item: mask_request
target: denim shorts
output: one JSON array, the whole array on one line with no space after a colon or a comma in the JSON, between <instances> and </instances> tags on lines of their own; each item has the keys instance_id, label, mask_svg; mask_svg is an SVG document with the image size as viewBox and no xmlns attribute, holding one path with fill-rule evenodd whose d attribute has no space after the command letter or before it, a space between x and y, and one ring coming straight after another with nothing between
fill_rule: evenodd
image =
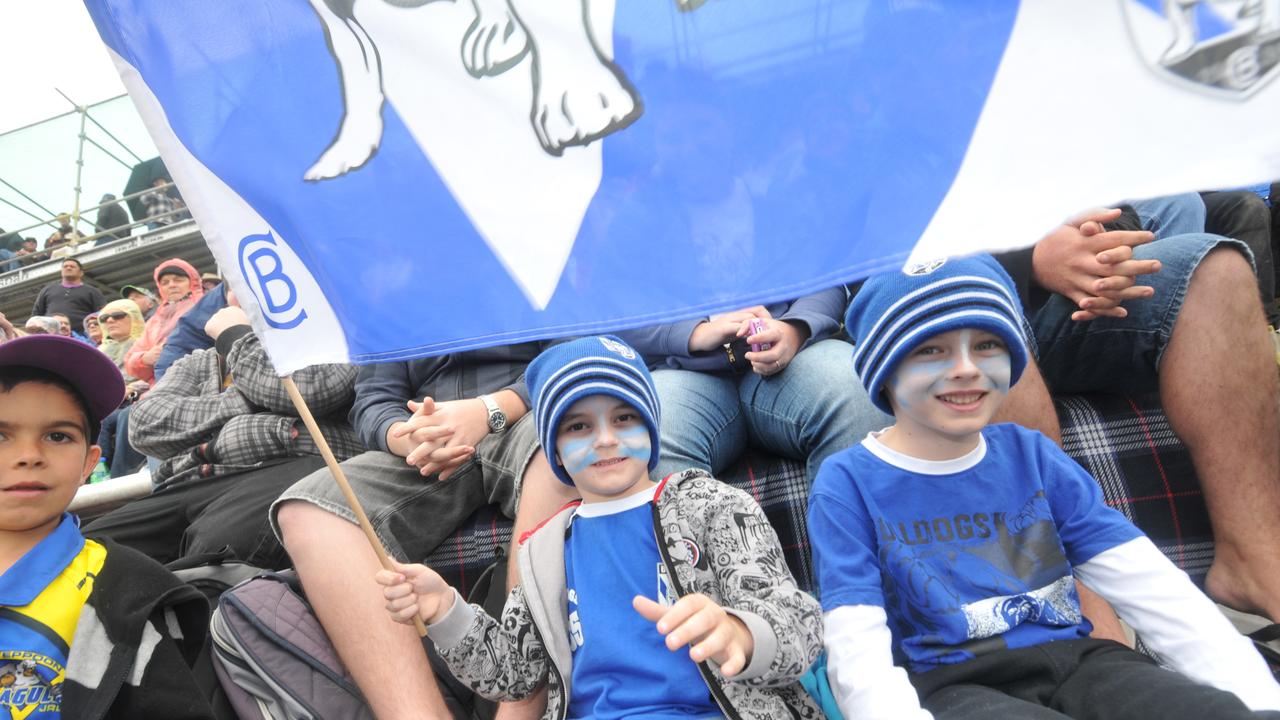
<instances>
[{"instance_id":1,"label":"denim shorts","mask_svg":"<svg viewBox=\"0 0 1280 720\"><path fill-rule=\"evenodd\" d=\"M539 446L531 412L527 413L500 434L490 434L477 443L475 455L445 481L421 476L416 468L408 465L403 458L381 451L369 451L342 462L341 467L388 553L402 561L419 562L454 532L480 507L496 503L507 516L514 519L524 472ZM355 523L355 516L327 467L308 475L285 491L270 508L271 528L280 536L276 513L283 502L304 501Z\"/></svg>"},{"instance_id":2,"label":"denim shorts","mask_svg":"<svg viewBox=\"0 0 1280 720\"><path fill-rule=\"evenodd\" d=\"M1245 244L1236 240L1210 234L1196 233L1163 238L1134 248L1137 259L1157 259L1163 264L1159 273L1139 277L1138 284L1155 288L1155 297L1125 302L1122 306L1129 312L1126 318L1103 318L1082 322L1070 320L1076 306L1063 296L1055 295L1028 318L1035 334L1041 370L1052 392L1066 393L1107 392L1130 394L1149 392L1158 388L1157 373L1194 272L1203 258L1217 247L1233 247L1253 263L1252 255Z\"/></svg>"}]
</instances>

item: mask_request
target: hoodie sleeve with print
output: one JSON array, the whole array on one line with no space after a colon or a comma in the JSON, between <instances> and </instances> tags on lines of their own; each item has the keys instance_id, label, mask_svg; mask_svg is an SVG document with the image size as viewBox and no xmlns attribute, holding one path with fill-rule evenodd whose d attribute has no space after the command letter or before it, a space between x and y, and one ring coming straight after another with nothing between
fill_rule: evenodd
<instances>
[{"instance_id":1,"label":"hoodie sleeve with print","mask_svg":"<svg viewBox=\"0 0 1280 720\"><path fill-rule=\"evenodd\" d=\"M778 686L793 683L813 665L822 650L822 615L818 601L798 587L786 563L779 539L757 502L744 492L712 480L718 487L720 497L706 506L704 545L711 559L731 559L713 567L721 595L718 604L745 624L753 636L754 650L750 663L733 681L762 686Z\"/></svg>"},{"instance_id":2,"label":"hoodie sleeve with print","mask_svg":"<svg viewBox=\"0 0 1280 720\"><path fill-rule=\"evenodd\" d=\"M500 623L477 605L469 605L455 592L454 605L439 622L429 625L429 637L455 677L479 695L494 701L525 699L541 687L548 673L549 663L547 652L536 630L522 586L517 585L509 594Z\"/></svg>"}]
</instances>

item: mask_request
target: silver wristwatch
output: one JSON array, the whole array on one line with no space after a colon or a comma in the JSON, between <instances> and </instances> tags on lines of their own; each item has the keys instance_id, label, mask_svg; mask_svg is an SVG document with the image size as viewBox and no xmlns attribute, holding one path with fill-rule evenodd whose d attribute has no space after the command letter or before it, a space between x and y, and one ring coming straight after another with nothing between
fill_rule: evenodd
<instances>
[{"instance_id":1,"label":"silver wristwatch","mask_svg":"<svg viewBox=\"0 0 1280 720\"><path fill-rule=\"evenodd\" d=\"M488 395L480 395L479 398L484 404L488 412L487 421L490 433L497 433L503 431L507 425L507 416L492 397Z\"/></svg>"}]
</instances>

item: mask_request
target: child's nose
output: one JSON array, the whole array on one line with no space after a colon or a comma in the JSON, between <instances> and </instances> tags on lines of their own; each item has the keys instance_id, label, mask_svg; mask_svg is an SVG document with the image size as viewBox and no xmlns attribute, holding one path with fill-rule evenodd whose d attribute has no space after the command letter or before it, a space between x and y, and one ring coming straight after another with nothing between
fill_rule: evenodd
<instances>
[{"instance_id":1,"label":"child's nose","mask_svg":"<svg viewBox=\"0 0 1280 720\"><path fill-rule=\"evenodd\" d=\"M980 372L973 360L968 352L961 352L956 355L954 363L951 369L952 375L958 377L968 377L975 376Z\"/></svg>"},{"instance_id":2,"label":"child's nose","mask_svg":"<svg viewBox=\"0 0 1280 720\"><path fill-rule=\"evenodd\" d=\"M597 445L612 445L617 444L617 435L607 422L602 422L597 437Z\"/></svg>"},{"instance_id":3,"label":"child's nose","mask_svg":"<svg viewBox=\"0 0 1280 720\"><path fill-rule=\"evenodd\" d=\"M45 458L40 444L38 440L16 440L15 465L18 467L26 467L39 466L43 465Z\"/></svg>"}]
</instances>

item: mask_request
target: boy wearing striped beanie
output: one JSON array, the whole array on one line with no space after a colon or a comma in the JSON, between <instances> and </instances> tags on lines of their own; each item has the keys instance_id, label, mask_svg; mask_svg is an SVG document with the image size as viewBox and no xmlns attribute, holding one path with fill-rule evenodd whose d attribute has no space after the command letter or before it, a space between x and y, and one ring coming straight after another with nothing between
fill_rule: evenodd
<instances>
[{"instance_id":1,"label":"boy wearing striped beanie","mask_svg":"<svg viewBox=\"0 0 1280 720\"><path fill-rule=\"evenodd\" d=\"M825 461L815 481L809 505L809 529L822 601L830 683L845 718L1089 717L1254 718L1253 710L1280 710L1280 689L1248 640L1237 634L1209 600L1132 523L1104 504L1097 482L1042 434L1009 424L987 425L1029 360L1014 284L991 257L980 256L923 265L870 278L847 310L846 327L856 343L852 365L874 403L895 416L895 424ZM1106 599L1173 671L1113 641L1089 639L1090 625L1080 612L1074 577Z\"/></svg>"},{"instance_id":2,"label":"boy wearing striped beanie","mask_svg":"<svg viewBox=\"0 0 1280 720\"><path fill-rule=\"evenodd\" d=\"M531 362L526 373L538 435L557 477L583 495L529 534L518 549L519 584L510 592L501 621L466 603L433 572L418 564L377 573L393 617L404 623L421 616L436 647L456 677L490 700L517 700L547 685L546 717L667 717L820 718L822 713L797 680L815 661L821 649L821 614L815 600L797 587L785 563L777 537L754 499L698 470L687 470L655 484L648 475L658 461L660 407L649 371L636 351L615 337L585 337L551 347Z\"/></svg>"}]
</instances>

